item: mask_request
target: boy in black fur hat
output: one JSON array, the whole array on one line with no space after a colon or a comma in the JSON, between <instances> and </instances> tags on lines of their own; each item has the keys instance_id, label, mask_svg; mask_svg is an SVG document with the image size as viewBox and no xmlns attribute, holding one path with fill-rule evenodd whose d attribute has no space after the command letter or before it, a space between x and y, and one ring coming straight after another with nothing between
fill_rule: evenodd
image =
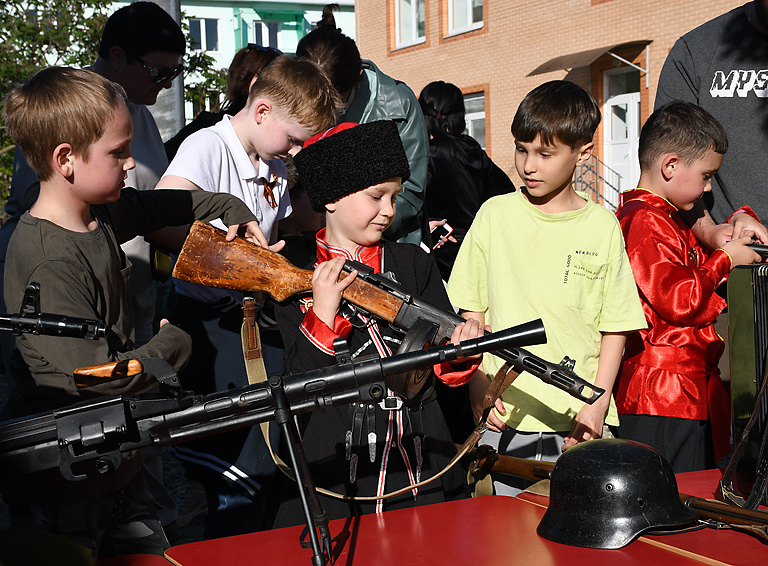
<instances>
[{"instance_id":1,"label":"boy in black fur hat","mask_svg":"<svg viewBox=\"0 0 768 566\"><path fill-rule=\"evenodd\" d=\"M380 121L363 124L344 123L309 139L294 160L313 209L325 213L326 227L317 234L317 260L314 264L313 292L281 305L276 314L286 348L287 371L294 373L334 364L333 339L346 337L353 358L372 354L387 357L396 352L402 339L389 325L343 308L341 297L358 272L338 281L344 261L353 260L366 264L377 272L391 272L404 289L446 309L451 308L434 259L415 245L381 241L381 236L395 217L395 199L409 173L408 162L394 122ZM374 496L412 485L437 473L457 453L434 393L435 376L448 385L459 385L468 381L478 366L479 358L436 367L419 399L409 400L396 411L358 404L310 414L303 439L307 457L317 486L345 495ZM456 467L435 482L385 501L349 501L320 496L328 518L339 518L439 502L464 496L462 472ZM275 527L302 524L305 518L294 485L279 510ZM458 326L451 339L455 343L481 335L481 328L475 320Z\"/></svg>"}]
</instances>

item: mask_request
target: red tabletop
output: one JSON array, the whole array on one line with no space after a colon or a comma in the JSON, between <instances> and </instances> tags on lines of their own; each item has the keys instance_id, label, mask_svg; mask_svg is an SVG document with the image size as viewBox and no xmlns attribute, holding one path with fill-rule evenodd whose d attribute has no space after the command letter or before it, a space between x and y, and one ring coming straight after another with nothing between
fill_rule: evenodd
<instances>
[{"instance_id":1,"label":"red tabletop","mask_svg":"<svg viewBox=\"0 0 768 566\"><path fill-rule=\"evenodd\" d=\"M746 534L728 530L716 530L708 528L682 535L650 536L643 537L652 543L671 546L681 552L688 552L708 557L709 559L740 566L765 566L768 562L768 546ZM715 499L715 494L718 489L718 484L723 471L715 469L698 472L691 472L676 475L679 492L703 498Z\"/></svg>"},{"instance_id":2,"label":"red tabletop","mask_svg":"<svg viewBox=\"0 0 768 566\"><path fill-rule=\"evenodd\" d=\"M461 565L507 566L519 563L529 565L586 564L597 566L673 564L683 566L702 563L694 558L676 554L652 544L637 542L619 550L593 550L557 544L539 537L535 530L546 508L518 498L490 496L364 516L353 519L330 521L336 564L373 566L446 564ZM179 566L247 564L311 564L311 550L301 548L299 542L301 526L177 546L166 552L166 559Z\"/></svg>"}]
</instances>

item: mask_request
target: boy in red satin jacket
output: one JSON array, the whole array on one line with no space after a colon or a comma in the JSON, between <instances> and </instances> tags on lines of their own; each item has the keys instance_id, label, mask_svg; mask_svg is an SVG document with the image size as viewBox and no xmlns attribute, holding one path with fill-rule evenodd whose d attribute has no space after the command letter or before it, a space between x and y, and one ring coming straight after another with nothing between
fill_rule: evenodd
<instances>
[{"instance_id":1,"label":"boy in red satin jacket","mask_svg":"<svg viewBox=\"0 0 768 566\"><path fill-rule=\"evenodd\" d=\"M759 255L747 247L755 233L749 229L759 223L748 206L737 210L728 222L743 227L726 244L714 251L705 248L682 219L679 212L690 210L698 199L711 189L711 179L720 166L728 145L726 133L718 121L704 110L690 103L673 101L655 111L642 128L639 145L641 172L638 188L623 193L621 206L617 214L625 237L628 254L649 327L628 337L615 392L620 421L619 436L651 445L664 455L676 473L704 469L729 452L729 404L727 392L719 376L718 363L724 348L723 340L714 330L714 321L727 304L715 290L734 266L761 261Z\"/></svg>"}]
</instances>

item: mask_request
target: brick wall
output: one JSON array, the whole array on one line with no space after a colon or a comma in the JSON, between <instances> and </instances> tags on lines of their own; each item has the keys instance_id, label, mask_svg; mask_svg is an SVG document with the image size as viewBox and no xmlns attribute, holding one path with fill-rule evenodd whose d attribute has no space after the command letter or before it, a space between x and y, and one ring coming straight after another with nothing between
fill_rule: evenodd
<instances>
[{"instance_id":1,"label":"brick wall","mask_svg":"<svg viewBox=\"0 0 768 566\"><path fill-rule=\"evenodd\" d=\"M477 91L478 85L485 85L487 150L495 162L514 178L513 147L510 125L519 102L528 91L545 81L567 78L590 90L599 103L603 103L603 70L615 68L613 57L605 55L588 67L559 71L528 77L528 73L543 63L558 56L640 40L650 40L646 60L646 49L618 50L617 54L649 70L649 87L645 88L645 78L641 77L641 120L645 120L652 109L659 73L670 48L679 36L712 18L743 4L742 0L484 0L483 28L448 38L447 0L426 0L426 42L403 49L395 49L395 0L357 0L355 5L357 23L356 40L363 58L371 59L386 73L407 83L417 95L424 86L435 79L455 83L466 93ZM596 142L596 153L602 153L602 124Z\"/></svg>"}]
</instances>

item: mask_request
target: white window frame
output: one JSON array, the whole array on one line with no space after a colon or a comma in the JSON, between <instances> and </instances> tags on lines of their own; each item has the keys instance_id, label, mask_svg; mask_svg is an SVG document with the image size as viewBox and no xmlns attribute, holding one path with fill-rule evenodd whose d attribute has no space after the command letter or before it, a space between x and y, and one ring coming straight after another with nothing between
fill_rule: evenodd
<instances>
[{"instance_id":1,"label":"white window frame","mask_svg":"<svg viewBox=\"0 0 768 566\"><path fill-rule=\"evenodd\" d=\"M466 101L477 98L483 100L483 110L478 112L465 112L465 133L471 137L475 138L474 133L474 129L472 126L473 122L482 121L484 125L486 121L485 98L485 92L483 91L466 94L464 95L465 107L466 109ZM487 128L486 129L486 136L481 144L481 146L485 151L486 147Z\"/></svg>"},{"instance_id":2,"label":"white window frame","mask_svg":"<svg viewBox=\"0 0 768 566\"><path fill-rule=\"evenodd\" d=\"M483 18L478 22L472 22L472 0L463 0L465 3L464 9L466 10L466 20L471 23L462 27L456 27L454 23L455 19L454 8L454 4L455 0L446 0L448 7L449 26L448 27L449 32L448 35L456 35L482 28L484 23Z\"/></svg>"},{"instance_id":3,"label":"white window frame","mask_svg":"<svg viewBox=\"0 0 768 566\"><path fill-rule=\"evenodd\" d=\"M249 33L252 37L253 43L258 43L266 47L273 47L277 49L281 49L280 43L280 39L282 28L282 22L275 20L252 20ZM272 45L269 41L269 25L276 25L276 44ZM258 25L262 26L262 41L257 41L256 36L255 27ZM267 43L264 43L264 37L266 37Z\"/></svg>"},{"instance_id":4,"label":"white window frame","mask_svg":"<svg viewBox=\"0 0 768 566\"><path fill-rule=\"evenodd\" d=\"M395 4L396 36L396 48L402 48L426 42L426 36L418 36L418 9L420 5L425 18L426 17L425 6L426 0L412 0L408 15L411 19L412 25L412 32L411 37L405 38L401 37L401 20L402 16L400 6L402 0L394 0Z\"/></svg>"},{"instance_id":5,"label":"white window frame","mask_svg":"<svg viewBox=\"0 0 768 566\"><path fill-rule=\"evenodd\" d=\"M192 21L200 21L200 46L196 50L204 52L217 53L221 51L221 40L219 31L219 19L213 18L193 17L189 19L190 28ZM216 49L207 49L207 31L207 21L212 21L216 22Z\"/></svg>"}]
</instances>

